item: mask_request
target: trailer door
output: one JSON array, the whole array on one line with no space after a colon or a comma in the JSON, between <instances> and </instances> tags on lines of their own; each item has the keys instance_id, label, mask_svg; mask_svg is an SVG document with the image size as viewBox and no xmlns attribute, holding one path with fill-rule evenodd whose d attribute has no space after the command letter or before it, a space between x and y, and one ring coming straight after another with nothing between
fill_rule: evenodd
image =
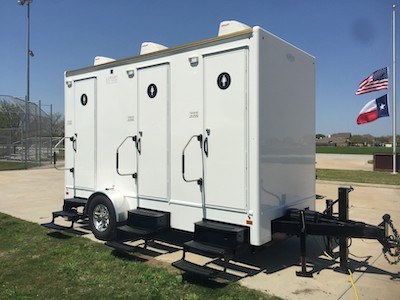
<instances>
[{"instance_id":1,"label":"trailer door","mask_svg":"<svg viewBox=\"0 0 400 300\"><path fill-rule=\"evenodd\" d=\"M140 198L166 201L168 196L168 158L169 154L168 147L168 139L167 134L169 130L168 106L169 100L169 92L168 81L169 65L163 64L149 67L138 70L138 194Z\"/></svg>"},{"instance_id":2,"label":"trailer door","mask_svg":"<svg viewBox=\"0 0 400 300\"><path fill-rule=\"evenodd\" d=\"M74 108L75 130L74 137L76 140L74 143L74 165L75 187L76 190L85 190L93 191L95 188L95 150L96 144L95 135L95 119L94 115L96 102L96 95L95 91L96 85L96 78L74 81ZM76 191L76 197L80 194Z\"/></svg>"},{"instance_id":3,"label":"trailer door","mask_svg":"<svg viewBox=\"0 0 400 300\"><path fill-rule=\"evenodd\" d=\"M242 211L246 209L246 184L247 180L246 159L247 145L246 140L247 124L247 49L243 48L204 56L204 138L205 172L204 178L205 182L205 203L207 208L211 207L237 211Z\"/></svg>"}]
</instances>

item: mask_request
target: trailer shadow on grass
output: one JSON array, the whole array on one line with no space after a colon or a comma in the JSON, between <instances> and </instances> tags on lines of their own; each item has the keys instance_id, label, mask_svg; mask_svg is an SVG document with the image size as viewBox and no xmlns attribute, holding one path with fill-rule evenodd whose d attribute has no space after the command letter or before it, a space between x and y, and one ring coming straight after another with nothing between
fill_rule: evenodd
<instances>
[{"instance_id":1,"label":"trailer shadow on grass","mask_svg":"<svg viewBox=\"0 0 400 300\"><path fill-rule=\"evenodd\" d=\"M72 236L59 231L54 231L47 233L47 235L53 238L59 239L62 240L66 240L72 238Z\"/></svg>"},{"instance_id":2,"label":"trailer shadow on grass","mask_svg":"<svg viewBox=\"0 0 400 300\"><path fill-rule=\"evenodd\" d=\"M67 228L69 229L64 229L61 231L58 229L57 231L53 231L47 234L48 235L54 238L63 239L71 238L73 236L70 236L63 233L65 232L74 235L81 236L89 234L89 233L84 231L78 230L74 228ZM42 224L42 226L46 227L47 224Z\"/></svg>"},{"instance_id":3,"label":"trailer shadow on grass","mask_svg":"<svg viewBox=\"0 0 400 300\"><path fill-rule=\"evenodd\" d=\"M149 261L146 259L138 256L132 255L126 252L116 251L118 250L112 250L111 254L115 257L119 259L131 261L138 262L143 262Z\"/></svg>"}]
</instances>

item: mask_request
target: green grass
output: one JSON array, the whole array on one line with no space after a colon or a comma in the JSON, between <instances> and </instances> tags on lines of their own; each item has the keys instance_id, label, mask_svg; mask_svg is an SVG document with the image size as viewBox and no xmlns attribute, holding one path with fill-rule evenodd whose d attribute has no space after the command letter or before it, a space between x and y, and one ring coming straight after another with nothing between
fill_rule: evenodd
<instances>
[{"instance_id":1,"label":"green grass","mask_svg":"<svg viewBox=\"0 0 400 300\"><path fill-rule=\"evenodd\" d=\"M323 146L318 146L320 147L316 147L316 153L338 154L357 154L372 155L376 153L392 153L392 148L378 147L351 147L353 146L345 147ZM400 147L397 148L397 153L400 153Z\"/></svg>"},{"instance_id":2,"label":"green grass","mask_svg":"<svg viewBox=\"0 0 400 300\"><path fill-rule=\"evenodd\" d=\"M236 283L226 284L205 282L201 284L185 281L179 271L169 266L158 267L154 261L150 264L126 257L118 257L112 254L112 250L101 243L94 242L82 237L75 236L65 233L59 233L57 238L48 235L49 230L38 225L17 219L0 213L0 299L148 299L273 299L262 293L242 287Z\"/></svg>"},{"instance_id":3,"label":"green grass","mask_svg":"<svg viewBox=\"0 0 400 300\"><path fill-rule=\"evenodd\" d=\"M9 170L18 170L25 169L25 164L24 162L14 161L0 161L0 171ZM34 163L28 163L28 168L31 168L36 166L36 164Z\"/></svg>"},{"instance_id":4,"label":"green grass","mask_svg":"<svg viewBox=\"0 0 400 300\"><path fill-rule=\"evenodd\" d=\"M321 180L334 181L352 182L359 183L384 184L395 185L400 185L400 174L392 174L388 172L375 172L369 171L347 170L319 169L317 169L317 179Z\"/></svg>"}]
</instances>

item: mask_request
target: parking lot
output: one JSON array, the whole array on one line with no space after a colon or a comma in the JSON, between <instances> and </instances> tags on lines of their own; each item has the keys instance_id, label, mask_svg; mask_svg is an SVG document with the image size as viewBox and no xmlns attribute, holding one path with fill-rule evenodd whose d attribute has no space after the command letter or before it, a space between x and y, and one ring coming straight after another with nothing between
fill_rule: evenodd
<instances>
[{"instance_id":1,"label":"parking lot","mask_svg":"<svg viewBox=\"0 0 400 300\"><path fill-rule=\"evenodd\" d=\"M245 256L234 262L229 271L236 275L240 284L288 299L355 299L354 290L351 284L349 275L336 272L335 268L340 264L331 260L323 254L324 248L322 239L310 236L307 240L307 245L309 269L313 271L313 278L304 278L295 276L295 271L299 271L299 261L300 251L299 240L294 237L257 250L255 254ZM41 224L51 220L51 212L61 208L63 199L63 173L51 168L44 168L25 171L6 171L0 172L0 211L21 219ZM353 279L360 299L396 299L400 294L400 265L389 265L383 256L379 242L373 240L353 239L349 250L350 266L353 271ZM381 222L383 214L388 213L392 216L395 226L400 230L400 189L392 186L373 186L361 185L354 185L354 190L350 195L350 218L356 220L376 225ZM339 186L348 186L348 184L337 182L322 182L318 181L316 185L316 193L332 199L337 199L337 190ZM160 261L167 263L173 262L181 258L182 251L166 251L149 259L154 263ZM323 210L325 206L325 200L317 200L317 210ZM203 261L201 257L190 255L189 259ZM86 234L85 237L93 238L92 234Z\"/></svg>"}]
</instances>

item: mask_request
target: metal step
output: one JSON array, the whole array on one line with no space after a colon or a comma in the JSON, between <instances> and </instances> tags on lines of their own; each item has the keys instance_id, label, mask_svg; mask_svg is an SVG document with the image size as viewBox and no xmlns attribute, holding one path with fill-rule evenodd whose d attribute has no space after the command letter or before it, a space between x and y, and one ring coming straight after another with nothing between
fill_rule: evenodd
<instances>
[{"instance_id":1,"label":"metal step","mask_svg":"<svg viewBox=\"0 0 400 300\"><path fill-rule=\"evenodd\" d=\"M219 247L215 245L210 245L202 243L195 241L190 241L185 243L184 244L184 250L187 251L210 257L218 257L223 258L232 257L234 253L234 249L229 248L225 248Z\"/></svg>"},{"instance_id":2,"label":"metal step","mask_svg":"<svg viewBox=\"0 0 400 300\"><path fill-rule=\"evenodd\" d=\"M49 229L60 230L67 230L72 228L72 226L64 226L58 225L52 222L47 223L43 224L40 225Z\"/></svg>"},{"instance_id":3,"label":"metal step","mask_svg":"<svg viewBox=\"0 0 400 300\"><path fill-rule=\"evenodd\" d=\"M87 199L83 198L66 198L68 199L64 199L64 201L65 203L77 205L82 206L86 205L87 201Z\"/></svg>"},{"instance_id":4,"label":"metal step","mask_svg":"<svg viewBox=\"0 0 400 300\"><path fill-rule=\"evenodd\" d=\"M117 231L119 231L119 233L127 234L128 235L132 235L136 237L141 237L145 238L150 236L154 236L158 231L152 228L133 227L129 225L122 225L124 226L119 226L117 227Z\"/></svg>"},{"instance_id":5,"label":"metal step","mask_svg":"<svg viewBox=\"0 0 400 300\"><path fill-rule=\"evenodd\" d=\"M210 245L221 248L232 249L235 253L235 249L240 250L241 248L245 248L250 245L250 231L249 227L242 226L231 224L223 223L215 221L203 219L202 221L195 223L194 241L201 243Z\"/></svg>"},{"instance_id":6,"label":"metal step","mask_svg":"<svg viewBox=\"0 0 400 300\"><path fill-rule=\"evenodd\" d=\"M171 264L173 265L173 266L185 272L203 277L209 278L213 278L218 277L218 274L222 272L205 266L203 266L197 265L183 259L182 259Z\"/></svg>"},{"instance_id":7,"label":"metal step","mask_svg":"<svg viewBox=\"0 0 400 300\"><path fill-rule=\"evenodd\" d=\"M170 212L165 212L159 211L140 208L128 211L128 217L127 224L132 227L147 228L158 229L156 230L169 229L170 227Z\"/></svg>"},{"instance_id":8,"label":"metal step","mask_svg":"<svg viewBox=\"0 0 400 300\"><path fill-rule=\"evenodd\" d=\"M77 221L80 217L80 216L77 212L72 210L70 211L66 211L62 210L64 211L57 211L52 213L53 216L53 220L58 217L61 217L68 218L68 220L73 221Z\"/></svg>"},{"instance_id":9,"label":"metal step","mask_svg":"<svg viewBox=\"0 0 400 300\"><path fill-rule=\"evenodd\" d=\"M68 199L64 199L64 203L63 208L64 211L69 211L73 209L74 208L83 207L86 205L87 201L87 199L83 198L66 198Z\"/></svg>"},{"instance_id":10,"label":"metal step","mask_svg":"<svg viewBox=\"0 0 400 300\"><path fill-rule=\"evenodd\" d=\"M248 227L214 221L203 219L202 221L195 223L194 240L184 243L183 256L181 260L173 264L177 268L187 272L206 277L213 278L217 276L217 274L225 274L230 260L236 256L246 251L250 248L250 231ZM217 257L223 259L224 265L223 263L224 268L223 272L212 269L208 267L194 264L185 260L186 252L191 252L205 256L215 258Z\"/></svg>"}]
</instances>

